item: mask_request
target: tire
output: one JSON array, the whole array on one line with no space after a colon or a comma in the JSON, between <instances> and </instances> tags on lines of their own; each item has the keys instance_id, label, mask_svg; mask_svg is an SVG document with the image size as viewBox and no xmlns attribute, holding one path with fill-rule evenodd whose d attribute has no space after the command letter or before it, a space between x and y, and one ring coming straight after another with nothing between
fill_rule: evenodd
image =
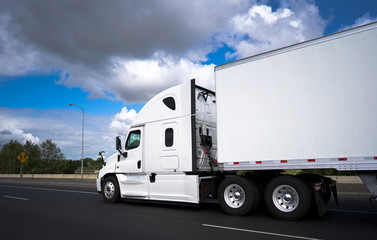
<instances>
[{"instance_id":1,"label":"tire","mask_svg":"<svg viewBox=\"0 0 377 240\"><path fill-rule=\"evenodd\" d=\"M250 212L256 209L259 203L260 199L260 193L254 181L241 177L236 176L232 176L224 179L221 183L219 187L218 194L218 198L222 209L225 213L229 215L240 216L245 215Z\"/></svg>"},{"instance_id":2,"label":"tire","mask_svg":"<svg viewBox=\"0 0 377 240\"><path fill-rule=\"evenodd\" d=\"M313 205L313 192L310 187L308 183L298 178L290 176L280 176L270 181L270 182L267 186L265 192L265 201L267 208L271 214L275 217L279 219L286 220L298 220L302 218L308 214L311 209Z\"/></svg>"},{"instance_id":3,"label":"tire","mask_svg":"<svg viewBox=\"0 0 377 240\"><path fill-rule=\"evenodd\" d=\"M115 203L120 201L120 196L119 185L116 177L114 176L110 176L106 178L105 178L102 184L101 191L102 196L106 202Z\"/></svg>"}]
</instances>

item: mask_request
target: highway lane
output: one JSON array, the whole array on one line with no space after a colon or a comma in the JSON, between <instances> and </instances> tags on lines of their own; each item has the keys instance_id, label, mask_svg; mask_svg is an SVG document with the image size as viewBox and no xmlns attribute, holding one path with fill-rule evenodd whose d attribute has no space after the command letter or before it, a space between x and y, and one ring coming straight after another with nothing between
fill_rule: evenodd
<instances>
[{"instance_id":1,"label":"highway lane","mask_svg":"<svg viewBox=\"0 0 377 240\"><path fill-rule=\"evenodd\" d=\"M46 180L42 181L34 180L0 180L0 239L113 239L121 238L132 239L276 239L354 239L375 238L377 223L377 211L369 206L369 194L339 194L341 204L338 208L332 200L329 204L329 211L323 217L312 217L296 222L282 221L272 218L263 206L253 215L242 217L234 217L223 214L217 205L203 204L198 208L190 207L140 203L131 203L109 204L104 202L99 194L95 192L94 181L67 181L63 182Z\"/></svg>"}]
</instances>

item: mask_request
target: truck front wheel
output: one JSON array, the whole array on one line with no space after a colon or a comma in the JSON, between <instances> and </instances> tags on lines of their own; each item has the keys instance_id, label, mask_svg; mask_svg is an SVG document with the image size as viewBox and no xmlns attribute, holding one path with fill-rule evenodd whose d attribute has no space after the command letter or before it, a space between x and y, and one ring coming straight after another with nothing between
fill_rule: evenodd
<instances>
[{"instance_id":1,"label":"truck front wheel","mask_svg":"<svg viewBox=\"0 0 377 240\"><path fill-rule=\"evenodd\" d=\"M244 215L254 210L257 206L260 198L260 194L258 189L255 183L251 180L241 177L233 176L235 177L231 177L225 178L219 187L218 196L219 201L221 207L224 212L230 215L234 215L239 216Z\"/></svg>"},{"instance_id":2,"label":"truck front wheel","mask_svg":"<svg viewBox=\"0 0 377 240\"><path fill-rule=\"evenodd\" d=\"M119 202L120 198L120 194L119 187L116 177L112 176L105 178L102 184L101 191L103 197L105 201L112 203Z\"/></svg>"},{"instance_id":3,"label":"truck front wheel","mask_svg":"<svg viewBox=\"0 0 377 240\"><path fill-rule=\"evenodd\" d=\"M265 200L267 208L271 214L277 218L287 220L297 220L305 216L309 211L313 201L313 192L310 187L308 183L298 178L290 176L280 176L270 181L266 188L265 193Z\"/></svg>"}]
</instances>

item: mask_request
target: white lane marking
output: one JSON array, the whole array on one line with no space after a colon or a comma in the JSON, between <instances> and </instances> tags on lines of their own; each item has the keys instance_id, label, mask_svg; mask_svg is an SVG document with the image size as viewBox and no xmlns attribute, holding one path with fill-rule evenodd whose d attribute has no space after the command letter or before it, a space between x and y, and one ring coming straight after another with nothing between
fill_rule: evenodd
<instances>
[{"instance_id":1,"label":"white lane marking","mask_svg":"<svg viewBox=\"0 0 377 240\"><path fill-rule=\"evenodd\" d=\"M349 213L362 214L377 214L377 212L360 211L346 210L339 210L333 209L329 209L326 211L333 212Z\"/></svg>"},{"instance_id":2,"label":"white lane marking","mask_svg":"<svg viewBox=\"0 0 377 240\"><path fill-rule=\"evenodd\" d=\"M224 226L213 225L209 224L201 224L206 227L218 228L222 229L238 231L254 233L268 235L283 237L299 239L312 240L318 240L320 239L304 237L300 236L290 235L276 233L259 231L255 230L244 229L228 227Z\"/></svg>"},{"instance_id":3,"label":"white lane marking","mask_svg":"<svg viewBox=\"0 0 377 240\"><path fill-rule=\"evenodd\" d=\"M20 200L28 201L30 199L18 197L13 196L3 195L3 197L8 198Z\"/></svg>"},{"instance_id":4,"label":"white lane marking","mask_svg":"<svg viewBox=\"0 0 377 240\"><path fill-rule=\"evenodd\" d=\"M17 186L1 185L0 185L1 187L16 188L26 189L37 190L53 191L60 192L76 193L87 194L99 195L98 194L97 192L76 191L74 190L65 190L59 189L43 188L27 187Z\"/></svg>"}]
</instances>

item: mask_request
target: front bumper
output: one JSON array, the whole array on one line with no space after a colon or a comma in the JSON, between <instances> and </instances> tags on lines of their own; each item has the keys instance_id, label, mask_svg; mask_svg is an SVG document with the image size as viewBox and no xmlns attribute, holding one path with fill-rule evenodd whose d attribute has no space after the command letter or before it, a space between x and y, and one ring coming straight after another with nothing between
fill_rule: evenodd
<instances>
[{"instance_id":1,"label":"front bumper","mask_svg":"<svg viewBox=\"0 0 377 240\"><path fill-rule=\"evenodd\" d=\"M96 184L97 192L100 193L101 193L101 178L100 177L96 179Z\"/></svg>"}]
</instances>

